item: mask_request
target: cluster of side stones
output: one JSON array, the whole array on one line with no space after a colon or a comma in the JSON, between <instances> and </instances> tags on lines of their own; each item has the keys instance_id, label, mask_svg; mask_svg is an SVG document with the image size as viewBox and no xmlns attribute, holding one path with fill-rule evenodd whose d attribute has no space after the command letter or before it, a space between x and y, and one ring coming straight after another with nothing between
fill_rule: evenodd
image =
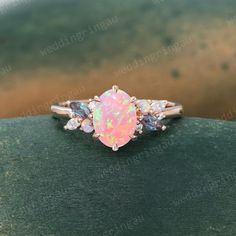
<instances>
[{"instance_id":1,"label":"cluster of side stones","mask_svg":"<svg viewBox=\"0 0 236 236\"><path fill-rule=\"evenodd\" d=\"M137 102L137 106L139 110L143 116L143 120L142 118L140 125L141 124L145 130L150 131L154 131L163 130L165 126L163 125L161 121L163 118L162 113L165 109L167 105L167 101L165 100L156 101L146 100L138 100Z\"/></svg>"},{"instance_id":2,"label":"cluster of side stones","mask_svg":"<svg viewBox=\"0 0 236 236\"><path fill-rule=\"evenodd\" d=\"M163 112L167 106L167 101L163 100L160 101L156 100L133 100L128 94L121 90L111 89L102 94L99 98L93 100L88 103L78 101L70 103L71 112L70 119L65 126L65 129L71 130L75 130L79 128L86 133L91 133L94 131L97 136L102 143L109 147L111 147L115 150L129 142L132 138L136 137L137 133L141 134L143 130L152 131L164 130L165 128L161 121L164 117Z\"/></svg>"},{"instance_id":3,"label":"cluster of side stones","mask_svg":"<svg viewBox=\"0 0 236 236\"><path fill-rule=\"evenodd\" d=\"M154 131L163 130L164 126L161 121L162 118L160 114L165 110L167 104L166 100L157 101L145 100L137 100L136 104L138 111L142 113L143 118L136 126L136 133L140 134L145 130L150 131ZM71 119L66 123L65 129L71 130L75 130L79 128L86 133L92 133L94 130L93 122L89 116L92 113L96 110L98 103L97 101L92 101L88 103L80 102L71 102L70 107L72 110Z\"/></svg>"},{"instance_id":4,"label":"cluster of side stones","mask_svg":"<svg viewBox=\"0 0 236 236\"><path fill-rule=\"evenodd\" d=\"M70 105L70 107L72 111L71 117L72 117L67 123L65 127L65 129L71 130L75 130L79 128L86 133L90 133L93 132L94 128L93 127L92 121L89 116L91 113L91 111L89 107L89 104L81 102L71 102Z\"/></svg>"}]
</instances>

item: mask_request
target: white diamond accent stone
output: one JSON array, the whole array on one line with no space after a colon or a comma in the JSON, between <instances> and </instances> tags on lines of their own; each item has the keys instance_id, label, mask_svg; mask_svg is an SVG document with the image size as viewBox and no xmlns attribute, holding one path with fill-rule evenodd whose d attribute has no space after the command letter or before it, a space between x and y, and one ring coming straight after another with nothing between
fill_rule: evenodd
<instances>
[{"instance_id":1,"label":"white diamond accent stone","mask_svg":"<svg viewBox=\"0 0 236 236\"><path fill-rule=\"evenodd\" d=\"M86 133L91 133L94 129L92 123L93 122L89 119L85 119L85 121L84 119L81 125L82 130Z\"/></svg>"},{"instance_id":2,"label":"white diamond accent stone","mask_svg":"<svg viewBox=\"0 0 236 236\"><path fill-rule=\"evenodd\" d=\"M136 130L137 132L141 134L143 130L143 124L139 123L138 125L137 123Z\"/></svg>"},{"instance_id":3,"label":"white diamond accent stone","mask_svg":"<svg viewBox=\"0 0 236 236\"><path fill-rule=\"evenodd\" d=\"M97 105L97 102L95 101L91 101L88 105L89 108L92 113L95 109Z\"/></svg>"},{"instance_id":4,"label":"white diamond accent stone","mask_svg":"<svg viewBox=\"0 0 236 236\"><path fill-rule=\"evenodd\" d=\"M143 114L148 114L146 113L150 112L151 106L148 100L138 100L137 103L137 105L140 110Z\"/></svg>"},{"instance_id":5,"label":"white diamond accent stone","mask_svg":"<svg viewBox=\"0 0 236 236\"><path fill-rule=\"evenodd\" d=\"M79 121L77 119L71 118L73 119L70 119L67 123L64 128L68 130L76 130L80 125Z\"/></svg>"},{"instance_id":6,"label":"white diamond accent stone","mask_svg":"<svg viewBox=\"0 0 236 236\"><path fill-rule=\"evenodd\" d=\"M165 100L161 101L154 101L151 105L151 109L152 107L153 112L160 112L164 111L165 107L166 109L167 101Z\"/></svg>"}]
</instances>

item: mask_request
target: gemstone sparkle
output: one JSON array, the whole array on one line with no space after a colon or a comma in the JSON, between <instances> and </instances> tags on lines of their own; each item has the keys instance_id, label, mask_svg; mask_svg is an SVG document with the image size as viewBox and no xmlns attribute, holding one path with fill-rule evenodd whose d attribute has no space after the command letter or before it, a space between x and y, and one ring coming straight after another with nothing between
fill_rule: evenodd
<instances>
[{"instance_id":1,"label":"gemstone sparkle","mask_svg":"<svg viewBox=\"0 0 236 236\"><path fill-rule=\"evenodd\" d=\"M116 91L112 90L109 90L101 95L100 100L93 112L93 122L95 133L99 134L99 140L104 144L109 147L113 147L116 145L119 147L123 146L128 143L133 135L136 129L136 124L137 120L136 109L135 105L131 102L131 98L128 94L121 90Z\"/></svg>"},{"instance_id":2,"label":"gemstone sparkle","mask_svg":"<svg viewBox=\"0 0 236 236\"><path fill-rule=\"evenodd\" d=\"M163 100L164 101L156 101L151 104L151 107L154 112L160 112L164 110L167 104L167 101Z\"/></svg>"},{"instance_id":3,"label":"gemstone sparkle","mask_svg":"<svg viewBox=\"0 0 236 236\"><path fill-rule=\"evenodd\" d=\"M71 108L73 113L74 113L74 115L79 117L83 119L87 118L90 113L91 113L89 109L87 104L82 102L72 102L70 105Z\"/></svg>"},{"instance_id":4,"label":"gemstone sparkle","mask_svg":"<svg viewBox=\"0 0 236 236\"><path fill-rule=\"evenodd\" d=\"M65 129L72 130L76 130L80 125L80 124L77 119L73 118L71 119L70 119L67 123L65 127Z\"/></svg>"},{"instance_id":5,"label":"gemstone sparkle","mask_svg":"<svg viewBox=\"0 0 236 236\"><path fill-rule=\"evenodd\" d=\"M145 115L142 121L142 123L144 127L147 131L156 131L161 130L163 125L159 119L157 117L149 115Z\"/></svg>"},{"instance_id":6,"label":"gemstone sparkle","mask_svg":"<svg viewBox=\"0 0 236 236\"><path fill-rule=\"evenodd\" d=\"M147 100L141 99L143 100L138 100L137 103L137 105L142 113L145 114L146 114L150 111L151 107L151 106L148 100Z\"/></svg>"},{"instance_id":7,"label":"gemstone sparkle","mask_svg":"<svg viewBox=\"0 0 236 236\"><path fill-rule=\"evenodd\" d=\"M82 130L86 133L91 133L94 129L92 123L90 119L85 119L84 121L83 119L81 126Z\"/></svg>"}]
</instances>

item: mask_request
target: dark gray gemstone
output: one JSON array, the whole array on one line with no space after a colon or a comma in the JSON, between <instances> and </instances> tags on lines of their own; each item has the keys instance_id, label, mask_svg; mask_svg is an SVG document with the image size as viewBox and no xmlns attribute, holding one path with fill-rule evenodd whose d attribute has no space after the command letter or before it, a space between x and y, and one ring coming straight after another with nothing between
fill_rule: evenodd
<instances>
[{"instance_id":1,"label":"dark gray gemstone","mask_svg":"<svg viewBox=\"0 0 236 236\"><path fill-rule=\"evenodd\" d=\"M144 116L144 117L141 123L143 124L144 128L148 131L156 131L161 130L161 129L163 125L161 122L161 121L158 120L157 117L151 115L148 115Z\"/></svg>"},{"instance_id":2,"label":"dark gray gemstone","mask_svg":"<svg viewBox=\"0 0 236 236\"><path fill-rule=\"evenodd\" d=\"M88 109L88 105L86 103L78 102L72 102L70 105L70 106L72 110L76 117L77 116L78 116L84 119L87 118L90 113L91 113L89 107Z\"/></svg>"}]
</instances>

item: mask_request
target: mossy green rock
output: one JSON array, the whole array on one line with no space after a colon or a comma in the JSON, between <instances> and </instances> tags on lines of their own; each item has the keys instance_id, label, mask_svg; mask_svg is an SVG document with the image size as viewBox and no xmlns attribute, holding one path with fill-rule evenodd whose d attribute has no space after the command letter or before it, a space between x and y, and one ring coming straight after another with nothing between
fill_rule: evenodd
<instances>
[{"instance_id":1,"label":"mossy green rock","mask_svg":"<svg viewBox=\"0 0 236 236\"><path fill-rule=\"evenodd\" d=\"M169 129L164 134L152 134L146 135L131 143L117 152L113 152L88 135L77 132L65 132L58 121L48 116L0 120L0 236L64 235L68 236L81 235L142 235L146 236L167 235L175 236L196 235L202 236L209 235L236 235L236 122L229 122L190 118L178 119L169 124Z\"/></svg>"}]
</instances>

